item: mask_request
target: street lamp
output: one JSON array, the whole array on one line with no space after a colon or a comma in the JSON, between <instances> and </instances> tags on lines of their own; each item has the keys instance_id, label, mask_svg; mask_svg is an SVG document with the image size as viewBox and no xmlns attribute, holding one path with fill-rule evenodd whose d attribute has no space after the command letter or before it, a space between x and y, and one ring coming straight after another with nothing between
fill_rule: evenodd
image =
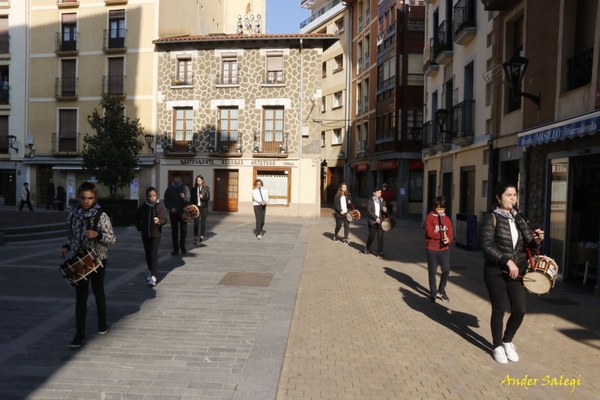
<instances>
[{"instance_id":1,"label":"street lamp","mask_svg":"<svg viewBox=\"0 0 600 400\"><path fill-rule=\"evenodd\" d=\"M147 144L151 151L154 153L154 148L151 146L154 140L154 135L150 134L145 134L144 137Z\"/></svg>"},{"instance_id":2,"label":"street lamp","mask_svg":"<svg viewBox=\"0 0 600 400\"><path fill-rule=\"evenodd\" d=\"M15 150L18 155L18 148L14 146L14 145L16 141L17 137L13 135L8 135L7 137L8 139L9 147L14 150Z\"/></svg>"},{"instance_id":3,"label":"street lamp","mask_svg":"<svg viewBox=\"0 0 600 400\"><path fill-rule=\"evenodd\" d=\"M522 92L520 88L528 63L528 59L521 56L514 56L502 64L506 77L510 84L510 87L514 95L524 97L529 99L535 103L539 110L540 104L540 95L535 95L530 93Z\"/></svg>"}]
</instances>

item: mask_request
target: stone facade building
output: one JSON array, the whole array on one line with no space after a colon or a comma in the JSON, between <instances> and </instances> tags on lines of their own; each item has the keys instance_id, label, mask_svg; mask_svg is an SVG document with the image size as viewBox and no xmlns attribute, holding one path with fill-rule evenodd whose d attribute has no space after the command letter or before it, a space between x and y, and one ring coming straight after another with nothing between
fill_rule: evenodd
<instances>
[{"instance_id":1,"label":"stone facade building","mask_svg":"<svg viewBox=\"0 0 600 400\"><path fill-rule=\"evenodd\" d=\"M253 35L208 35L166 38L155 41L158 57L159 78L157 116L159 166L157 176L160 188L164 189L175 172L180 172L185 183L192 185L196 175L201 174L213 192L212 210L252 214L251 192L255 178L261 178L271 197L269 214L292 216L318 216L320 211L319 175L320 165L320 129L313 119L320 113L316 103L320 100L322 52L338 40L331 34L303 34L281 35L257 34Z\"/></svg>"}]
</instances>

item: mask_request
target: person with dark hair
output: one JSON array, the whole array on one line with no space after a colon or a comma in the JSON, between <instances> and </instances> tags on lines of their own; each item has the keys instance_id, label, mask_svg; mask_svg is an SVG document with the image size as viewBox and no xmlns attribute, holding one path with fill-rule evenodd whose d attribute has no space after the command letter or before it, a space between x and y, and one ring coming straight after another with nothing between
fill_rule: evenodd
<instances>
[{"instance_id":1,"label":"person with dark hair","mask_svg":"<svg viewBox=\"0 0 600 400\"><path fill-rule=\"evenodd\" d=\"M346 182L342 182L340 185L334 198L334 215L336 224L334 232L333 240L338 242L338 234L342 226L344 227L344 236L342 243L348 245L349 225L349 221L347 218L347 214L350 210L352 203Z\"/></svg>"},{"instance_id":2,"label":"person with dark hair","mask_svg":"<svg viewBox=\"0 0 600 400\"><path fill-rule=\"evenodd\" d=\"M161 239L162 227L168 222L168 212L166 208L158 198L157 190L153 186L146 189L146 198L143 204L139 207L136 220L136 227L141 233L147 265L149 272L147 279L147 284L151 286L155 286L157 281L158 257L158 251Z\"/></svg>"},{"instance_id":3,"label":"person with dark hair","mask_svg":"<svg viewBox=\"0 0 600 400\"><path fill-rule=\"evenodd\" d=\"M445 302L449 302L449 298L445 290L450 272L450 258L449 245L453 240L453 228L451 220L445 213L445 200L442 196L438 196L433 200L432 209L425 219L426 253L428 268L428 274L430 293L430 301L435 302L437 298ZM436 273L438 265L441 267L442 272L439 286L436 286Z\"/></svg>"},{"instance_id":4,"label":"person with dark hair","mask_svg":"<svg viewBox=\"0 0 600 400\"><path fill-rule=\"evenodd\" d=\"M56 189L52 178L50 178L49 181L46 192L47 198L47 209L50 209L51 206L54 209L56 209L55 201L56 193Z\"/></svg>"},{"instance_id":5,"label":"person with dark hair","mask_svg":"<svg viewBox=\"0 0 600 400\"><path fill-rule=\"evenodd\" d=\"M368 230L369 232L367 242L364 250L364 254L368 254L372 251L370 249L373 242L376 238L377 244L377 249L375 254L381 259L383 259L383 230L381 224L383 222L384 218L383 214L387 212L386 203L381 197L382 189L381 187L376 187L373 192L373 196L369 199L367 204L368 218Z\"/></svg>"},{"instance_id":6,"label":"person with dark hair","mask_svg":"<svg viewBox=\"0 0 600 400\"><path fill-rule=\"evenodd\" d=\"M255 225L256 223L255 232L257 240L261 240L264 233L263 229L265 221L266 209L267 204L269 200L268 192L263 186L263 181L260 179L256 179L254 183L255 187L252 193L253 206L255 217Z\"/></svg>"},{"instance_id":7,"label":"person with dark hair","mask_svg":"<svg viewBox=\"0 0 600 400\"><path fill-rule=\"evenodd\" d=\"M195 180L195 184L191 192L191 203L197 206L200 212L198 217L194 219L194 243L200 243L205 239L206 227L206 223L209 209L208 209L210 198L210 191L209 187L205 185L204 179L202 175L198 175Z\"/></svg>"},{"instance_id":8,"label":"person with dark hair","mask_svg":"<svg viewBox=\"0 0 600 400\"><path fill-rule=\"evenodd\" d=\"M108 251L107 246L114 244L116 240L109 216L99 207L97 189L94 183L84 182L78 188L79 204L69 215L67 219L67 240L60 250L60 256L65 258L68 254L72 257L85 250L92 251L97 258L101 260L102 266L93 273L89 275L89 279L82 279L75 285L76 295L76 334L69 346L74 349L79 348L85 340L86 334L85 329L86 325L87 305L90 283L95 298L98 322L98 334L102 335L108 333L108 328L104 281L108 258Z\"/></svg>"},{"instance_id":9,"label":"person with dark hair","mask_svg":"<svg viewBox=\"0 0 600 400\"><path fill-rule=\"evenodd\" d=\"M170 211L170 220L172 231L172 242L173 250L171 255L178 255L181 248L181 254L186 254L187 223L182 218L184 207L190 202L190 192L188 187L182 182L182 178L180 172L175 172L173 175L173 182L165 189L164 198L165 207Z\"/></svg>"},{"instance_id":10,"label":"person with dark hair","mask_svg":"<svg viewBox=\"0 0 600 400\"><path fill-rule=\"evenodd\" d=\"M56 188L56 193L57 209L60 211L64 211L66 200L67 198L66 191L62 183L58 183L58 184Z\"/></svg>"},{"instance_id":11,"label":"person with dark hair","mask_svg":"<svg viewBox=\"0 0 600 400\"><path fill-rule=\"evenodd\" d=\"M34 211L33 208L31 201L31 193L29 187L29 183L25 182L22 189L21 190L21 200L19 208L19 211L22 211L24 205L27 205L30 211Z\"/></svg>"},{"instance_id":12,"label":"person with dark hair","mask_svg":"<svg viewBox=\"0 0 600 400\"><path fill-rule=\"evenodd\" d=\"M515 209L518 199L516 185L504 183L499 185L495 195L497 206L493 211L484 216L480 231L480 243L485 260L484 267L484 280L489 294L492 310L490 323L493 342L493 358L499 363L506 364L509 360L515 362L519 359L513 339L524 318L526 311L526 292L522 282L522 277L527 270L528 258L526 247L537 249L544 237L544 230L538 229L533 232L519 213ZM503 331L505 308L505 304L510 304L510 316Z\"/></svg>"}]
</instances>

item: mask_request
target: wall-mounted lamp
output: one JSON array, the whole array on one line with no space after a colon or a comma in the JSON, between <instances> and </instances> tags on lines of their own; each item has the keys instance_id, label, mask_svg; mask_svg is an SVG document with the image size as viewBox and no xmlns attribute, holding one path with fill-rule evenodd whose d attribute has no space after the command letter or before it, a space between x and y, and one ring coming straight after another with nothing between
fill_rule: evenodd
<instances>
[{"instance_id":1,"label":"wall-mounted lamp","mask_svg":"<svg viewBox=\"0 0 600 400\"><path fill-rule=\"evenodd\" d=\"M13 135L9 135L7 136L8 140L8 143L10 148L16 151L17 155L18 153L18 148L14 146L14 145L16 141L17 137Z\"/></svg>"},{"instance_id":2,"label":"wall-mounted lamp","mask_svg":"<svg viewBox=\"0 0 600 400\"><path fill-rule=\"evenodd\" d=\"M28 132L30 133L27 133L26 141L26 145L25 146L28 150L28 152L26 156L28 158L33 158L35 155L35 148L32 133Z\"/></svg>"},{"instance_id":3,"label":"wall-mounted lamp","mask_svg":"<svg viewBox=\"0 0 600 400\"><path fill-rule=\"evenodd\" d=\"M510 87L514 95L524 97L529 99L535 103L539 110L540 104L540 94L536 95L524 92L521 91L521 85L528 63L528 59L521 56L514 56L502 64L507 79L510 85Z\"/></svg>"},{"instance_id":4,"label":"wall-mounted lamp","mask_svg":"<svg viewBox=\"0 0 600 400\"><path fill-rule=\"evenodd\" d=\"M150 134L145 134L144 137L147 144L150 150L154 153L154 148L151 146L154 140L154 135Z\"/></svg>"}]
</instances>

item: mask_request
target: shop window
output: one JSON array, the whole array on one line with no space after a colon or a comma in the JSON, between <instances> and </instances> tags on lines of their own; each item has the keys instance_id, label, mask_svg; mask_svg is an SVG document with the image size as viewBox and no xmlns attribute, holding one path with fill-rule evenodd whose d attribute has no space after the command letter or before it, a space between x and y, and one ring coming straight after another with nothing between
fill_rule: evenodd
<instances>
[{"instance_id":1,"label":"shop window","mask_svg":"<svg viewBox=\"0 0 600 400\"><path fill-rule=\"evenodd\" d=\"M288 206L290 202L290 180L289 178L290 170L286 168L281 170L261 170L256 172L256 179L262 179L264 186L264 188L268 190L269 198L269 206Z\"/></svg>"}]
</instances>

